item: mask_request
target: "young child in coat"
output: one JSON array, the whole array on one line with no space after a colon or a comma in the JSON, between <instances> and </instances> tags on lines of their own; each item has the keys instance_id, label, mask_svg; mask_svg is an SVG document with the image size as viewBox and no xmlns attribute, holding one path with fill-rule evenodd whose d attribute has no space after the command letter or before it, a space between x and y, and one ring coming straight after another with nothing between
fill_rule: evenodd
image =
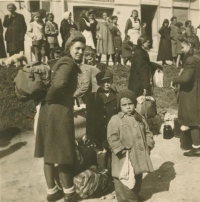
<instances>
[{"instance_id":1,"label":"young child in coat","mask_svg":"<svg viewBox=\"0 0 200 202\"><path fill-rule=\"evenodd\" d=\"M99 154L102 153L102 155L97 155L99 166L102 170L105 169L110 169L109 161L111 155L110 151L108 147L107 138L107 125L110 119L113 115L117 113L117 92L111 87L112 85L113 79L113 75L109 70L105 70L98 73L97 73L96 77L97 83L99 86L97 92L92 93L87 97L86 108L86 134L88 138L95 140L95 142L99 151Z\"/></svg>"},{"instance_id":2,"label":"young child in coat","mask_svg":"<svg viewBox=\"0 0 200 202\"><path fill-rule=\"evenodd\" d=\"M112 30L113 38L115 53L115 58L114 65L122 66L121 65L121 61L122 45L122 41L121 34L120 30L116 27L113 27Z\"/></svg>"},{"instance_id":3,"label":"young child in coat","mask_svg":"<svg viewBox=\"0 0 200 202\"><path fill-rule=\"evenodd\" d=\"M52 13L48 13L47 16L47 21L45 25L45 33L47 37L47 41L49 45L50 53L50 59L54 59L53 49L58 46L59 46L57 37L59 33L58 29L58 25L54 22L54 15Z\"/></svg>"},{"instance_id":4,"label":"young child in coat","mask_svg":"<svg viewBox=\"0 0 200 202\"><path fill-rule=\"evenodd\" d=\"M131 61L132 53L135 47L135 46L130 40L130 36L128 35L126 35L123 41L122 46L122 53L123 63L125 66L128 61L132 62Z\"/></svg>"},{"instance_id":5,"label":"young child in coat","mask_svg":"<svg viewBox=\"0 0 200 202\"><path fill-rule=\"evenodd\" d=\"M129 201L134 202L138 202L138 195L140 191L142 182L142 174L146 172L152 172L154 171L150 157L150 152L154 145L153 135L149 129L148 125L145 119L135 111L135 108L137 103L136 96L131 90L126 89L119 92L117 96L117 105L119 113L113 116L110 121L108 125L107 134L107 139L111 149L112 153L112 175L114 178L115 191L118 202L125 202ZM132 172L129 171L128 178L129 180L132 173L131 183L127 184L122 176L122 170L127 154L128 156L129 166L131 163Z\"/></svg>"},{"instance_id":6,"label":"young child in coat","mask_svg":"<svg viewBox=\"0 0 200 202\"><path fill-rule=\"evenodd\" d=\"M32 38L32 45L35 56L36 61L42 62L41 61L45 62L45 50L46 40L44 32L44 27L42 22L41 24L40 13L38 12L36 12L32 14L32 19L28 26L27 31L27 35Z\"/></svg>"}]
</instances>

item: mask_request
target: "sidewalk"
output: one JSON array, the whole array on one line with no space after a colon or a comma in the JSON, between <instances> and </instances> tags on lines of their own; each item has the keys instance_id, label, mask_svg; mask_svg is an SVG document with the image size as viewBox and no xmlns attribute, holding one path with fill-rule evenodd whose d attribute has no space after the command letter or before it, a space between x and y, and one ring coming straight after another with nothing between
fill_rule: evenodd
<instances>
[{"instance_id":1,"label":"sidewalk","mask_svg":"<svg viewBox=\"0 0 200 202\"><path fill-rule=\"evenodd\" d=\"M155 172L150 174L143 175L143 182L141 194L146 202L200 202L200 158L196 157L188 158L190 157L184 157L180 148L179 138L173 138L170 140L164 140L161 135L159 135L154 137L156 143L155 147L151 154L151 158L154 166ZM43 159L36 159L33 157L35 138L32 132L25 132L12 138L12 137L5 139L0 139L0 152L1 184L1 202L46 202L46 187L43 172ZM81 202L100 202L100 199L90 199L88 200L84 200ZM116 202L116 200L102 200L106 202Z\"/></svg>"}]
</instances>

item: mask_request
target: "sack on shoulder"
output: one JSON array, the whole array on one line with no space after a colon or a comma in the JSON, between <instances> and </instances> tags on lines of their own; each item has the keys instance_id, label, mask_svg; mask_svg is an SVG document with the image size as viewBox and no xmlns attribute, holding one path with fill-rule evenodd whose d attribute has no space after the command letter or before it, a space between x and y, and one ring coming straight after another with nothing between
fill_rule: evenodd
<instances>
[{"instance_id":1,"label":"sack on shoulder","mask_svg":"<svg viewBox=\"0 0 200 202\"><path fill-rule=\"evenodd\" d=\"M19 101L26 102L30 100L38 101L42 99L46 94L47 88L50 84L50 67L46 64L36 62L28 64L27 65L22 68L24 69L19 70L17 75L14 80L15 86L15 92Z\"/></svg>"}]
</instances>

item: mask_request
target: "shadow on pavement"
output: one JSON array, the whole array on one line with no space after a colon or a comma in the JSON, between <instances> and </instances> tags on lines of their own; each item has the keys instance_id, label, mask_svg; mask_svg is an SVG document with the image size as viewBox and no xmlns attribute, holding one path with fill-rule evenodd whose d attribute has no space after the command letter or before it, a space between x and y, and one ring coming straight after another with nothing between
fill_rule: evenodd
<instances>
[{"instance_id":1,"label":"shadow on pavement","mask_svg":"<svg viewBox=\"0 0 200 202\"><path fill-rule=\"evenodd\" d=\"M140 193L140 194L142 197L142 201L145 201L149 199L156 193L168 191L170 186L170 182L175 179L176 175L176 173L174 167L174 163L169 161L168 162L164 162L159 168L160 169L155 170L154 172L147 175L145 177L142 182L142 189Z\"/></svg>"},{"instance_id":2,"label":"shadow on pavement","mask_svg":"<svg viewBox=\"0 0 200 202\"><path fill-rule=\"evenodd\" d=\"M8 146L11 142L12 138L13 138L21 132L19 128L15 127L7 127L9 128L5 128L5 129L0 131L0 147L4 147Z\"/></svg>"},{"instance_id":3,"label":"shadow on pavement","mask_svg":"<svg viewBox=\"0 0 200 202\"><path fill-rule=\"evenodd\" d=\"M13 153L21 148L21 147L26 145L28 143L26 142L19 142L15 144L10 146L9 148L4 150L0 151L0 159L4 157Z\"/></svg>"}]
</instances>

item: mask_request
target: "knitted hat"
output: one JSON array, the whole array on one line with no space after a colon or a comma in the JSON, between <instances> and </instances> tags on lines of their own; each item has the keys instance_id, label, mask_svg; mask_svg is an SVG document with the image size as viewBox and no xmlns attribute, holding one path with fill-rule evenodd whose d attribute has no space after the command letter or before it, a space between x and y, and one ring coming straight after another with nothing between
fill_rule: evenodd
<instances>
[{"instance_id":1,"label":"knitted hat","mask_svg":"<svg viewBox=\"0 0 200 202\"><path fill-rule=\"evenodd\" d=\"M68 39L65 44L65 52L68 48L69 50L69 48L73 42L80 41L85 44L86 42L86 40L82 33L78 31L73 31Z\"/></svg>"},{"instance_id":2,"label":"knitted hat","mask_svg":"<svg viewBox=\"0 0 200 202\"><path fill-rule=\"evenodd\" d=\"M112 72L108 71L110 70L107 70L97 73L96 77L97 83L98 83L104 80L109 79L113 79L113 75Z\"/></svg>"},{"instance_id":3,"label":"knitted hat","mask_svg":"<svg viewBox=\"0 0 200 202\"><path fill-rule=\"evenodd\" d=\"M125 90L121 90L117 95L117 108L120 109L120 102L122 98L127 98L131 100L134 104L136 107L137 101L137 99L135 98L137 98L134 92L128 89L123 89Z\"/></svg>"}]
</instances>

